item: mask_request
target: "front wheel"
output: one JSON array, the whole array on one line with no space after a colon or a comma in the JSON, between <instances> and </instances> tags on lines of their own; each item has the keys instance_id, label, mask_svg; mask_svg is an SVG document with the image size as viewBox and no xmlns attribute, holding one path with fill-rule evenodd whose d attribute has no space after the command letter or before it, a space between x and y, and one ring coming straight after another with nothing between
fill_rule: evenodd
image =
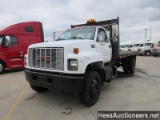
<instances>
[{"instance_id":1,"label":"front wheel","mask_svg":"<svg viewBox=\"0 0 160 120\"><path fill-rule=\"evenodd\" d=\"M0 62L0 74L4 72L5 70L5 65L1 60Z\"/></svg>"},{"instance_id":2,"label":"front wheel","mask_svg":"<svg viewBox=\"0 0 160 120\"><path fill-rule=\"evenodd\" d=\"M48 88L38 86L34 85L31 85L30 83L30 87L35 91L39 92L43 92L48 90Z\"/></svg>"},{"instance_id":3,"label":"front wheel","mask_svg":"<svg viewBox=\"0 0 160 120\"><path fill-rule=\"evenodd\" d=\"M83 89L81 93L79 93L79 97L81 102L88 106L90 106L94 105L97 101L99 97L100 93L101 78L100 77L98 73L94 71L88 71L88 73L87 71L85 75Z\"/></svg>"},{"instance_id":4,"label":"front wheel","mask_svg":"<svg viewBox=\"0 0 160 120\"><path fill-rule=\"evenodd\" d=\"M145 54L146 56L150 56L151 54L151 52L150 51L146 51Z\"/></svg>"}]
</instances>

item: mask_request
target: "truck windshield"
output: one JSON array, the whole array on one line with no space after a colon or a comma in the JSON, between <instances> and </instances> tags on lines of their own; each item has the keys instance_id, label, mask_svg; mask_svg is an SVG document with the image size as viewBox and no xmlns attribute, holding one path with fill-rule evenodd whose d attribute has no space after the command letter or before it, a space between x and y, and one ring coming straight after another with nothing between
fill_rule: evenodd
<instances>
[{"instance_id":1,"label":"truck windshield","mask_svg":"<svg viewBox=\"0 0 160 120\"><path fill-rule=\"evenodd\" d=\"M135 44L134 47L139 47L141 45L139 44Z\"/></svg>"},{"instance_id":2,"label":"truck windshield","mask_svg":"<svg viewBox=\"0 0 160 120\"><path fill-rule=\"evenodd\" d=\"M88 39L93 40L94 39L94 35L96 28L97 27L81 27L83 28L78 28L70 29L64 32L58 37L57 41L62 40L66 40L81 39Z\"/></svg>"},{"instance_id":3,"label":"truck windshield","mask_svg":"<svg viewBox=\"0 0 160 120\"><path fill-rule=\"evenodd\" d=\"M152 43L145 43L145 46L152 46Z\"/></svg>"},{"instance_id":4,"label":"truck windshield","mask_svg":"<svg viewBox=\"0 0 160 120\"><path fill-rule=\"evenodd\" d=\"M124 45L124 48L129 48L129 45Z\"/></svg>"},{"instance_id":5,"label":"truck windshield","mask_svg":"<svg viewBox=\"0 0 160 120\"><path fill-rule=\"evenodd\" d=\"M0 45L2 42L3 38L4 37L0 36Z\"/></svg>"}]
</instances>

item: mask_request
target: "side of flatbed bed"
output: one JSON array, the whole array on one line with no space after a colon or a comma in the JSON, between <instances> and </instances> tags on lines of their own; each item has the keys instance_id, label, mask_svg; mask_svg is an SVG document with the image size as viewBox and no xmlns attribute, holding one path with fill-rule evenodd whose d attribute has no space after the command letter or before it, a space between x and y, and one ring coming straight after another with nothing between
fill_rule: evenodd
<instances>
[{"instance_id":1,"label":"side of flatbed bed","mask_svg":"<svg viewBox=\"0 0 160 120\"><path fill-rule=\"evenodd\" d=\"M120 58L125 58L130 56L134 56L138 55L138 52L126 51L119 51L119 56L117 57L113 57L115 58L122 59Z\"/></svg>"}]
</instances>

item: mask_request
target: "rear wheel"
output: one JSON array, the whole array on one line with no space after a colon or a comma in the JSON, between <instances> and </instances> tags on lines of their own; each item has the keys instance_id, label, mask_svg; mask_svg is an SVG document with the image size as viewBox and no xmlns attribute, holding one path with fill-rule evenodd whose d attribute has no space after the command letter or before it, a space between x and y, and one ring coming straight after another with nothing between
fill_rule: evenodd
<instances>
[{"instance_id":1,"label":"rear wheel","mask_svg":"<svg viewBox=\"0 0 160 120\"><path fill-rule=\"evenodd\" d=\"M0 62L0 74L4 72L5 70L5 65L1 60Z\"/></svg>"},{"instance_id":2,"label":"rear wheel","mask_svg":"<svg viewBox=\"0 0 160 120\"><path fill-rule=\"evenodd\" d=\"M129 62L128 66L129 64L129 70L131 74L134 74L135 70L135 58L130 58Z\"/></svg>"},{"instance_id":3,"label":"rear wheel","mask_svg":"<svg viewBox=\"0 0 160 120\"><path fill-rule=\"evenodd\" d=\"M84 84L82 92L80 93L79 94L80 101L84 104L88 106L90 106L94 105L97 101L99 97L100 93L101 78L100 77L98 73L94 71L89 71L85 74L84 83Z\"/></svg>"},{"instance_id":4,"label":"rear wheel","mask_svg":"<svg viewBox=\"0 0 160 120\"><path fill-rule=\"evenodd\" d=\"M34 85L31 85L30 83L30 87L35 91L39 92L43 92L48 90L48 88L38 86Z\"/></svg>"},{"instance_id":5,"label":"rear wheel","mask_svg":"<svg viewBox=\"0 0 160 120\"><path fill-rule=\"evenodd\" d=\"M124 73L128 73L129 72L128 65L128 59L124 60L123 63L122 68L123 66Z\"/></svg>"}]
</instances>

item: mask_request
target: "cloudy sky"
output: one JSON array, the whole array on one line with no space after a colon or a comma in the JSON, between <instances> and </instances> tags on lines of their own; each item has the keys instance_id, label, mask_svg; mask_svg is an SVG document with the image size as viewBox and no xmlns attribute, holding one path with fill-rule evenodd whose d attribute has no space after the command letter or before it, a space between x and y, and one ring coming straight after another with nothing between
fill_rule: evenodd
<instances>
[{"instance_id":1,"label":"cloudy sky","mask_svg":"<svg viewBox=\"0 0 160 120\"><path fill-rule=\"evenodd\" d=\"M4 28L12 24L25 21L41 21L43 24L45 39L50 40L54 39L52 32L65 30L69 28L71 24L80 24L85 23L87 19L94 18L98 21L103 20L112 19L120 17L120 38L122 42L126 41L139 40L143 40L145 37L145 28L149 29L148 32L148 40L150 37L150 27L152 34L152 40L160 40L160 0L24 0L26 1L20 0L0 0L0 29Z\"/></svg>"}]
</instances>

